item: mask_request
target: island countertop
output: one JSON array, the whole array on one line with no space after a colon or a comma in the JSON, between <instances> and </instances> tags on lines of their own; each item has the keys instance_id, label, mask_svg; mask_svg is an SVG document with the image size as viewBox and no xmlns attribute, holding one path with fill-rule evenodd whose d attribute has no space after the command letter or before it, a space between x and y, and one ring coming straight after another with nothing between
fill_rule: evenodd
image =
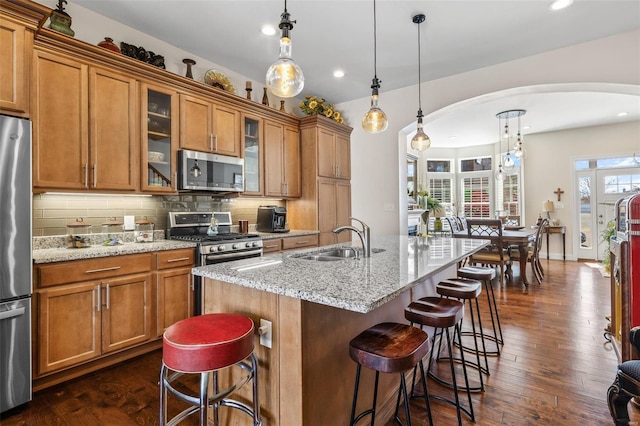
<instances>
[{"instance_id":1,"label":"island countertop","mask_svg":"<svg viewBox=\"0 0 640 426\"><path fill-rule=\"evenodd\" d=\"M419 284L425 278L447 268L485 246L489 241L443 237L427 238L400 236L372 238L372 250L385 249L381 252L373 253L370 258L347 259L336 261L319 261L300 259L302 255L315 254L331 247L350 245L344 244L268 255L261 257L197 267L192 270L195 275L302 300L356 312L367 313L383 305L405 291ZM353 243L354 247L360 248L360 243Z\"/></svg>"}]
</instances>

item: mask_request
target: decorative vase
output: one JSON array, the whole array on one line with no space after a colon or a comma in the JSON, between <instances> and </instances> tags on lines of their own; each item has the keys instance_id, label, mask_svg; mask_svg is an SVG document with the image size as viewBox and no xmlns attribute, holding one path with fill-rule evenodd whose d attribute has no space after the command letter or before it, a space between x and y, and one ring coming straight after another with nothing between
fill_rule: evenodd
<instances>
[{"instance_id":1,"label":"decorative vase","mask_svg":"<svg viewBox=\"0 0 640 426\"><path fill-rule=\"evenodd\" d=\"M280 103L280 111L285 112L286 112L285 109L285 101L281 100Z\"/></svg>"},{"instance_id":2,"label":"decorative vase","mask_svg":"<svg viewBox=\"0 0 640 426\"><path fill-rule=\"evenodd\" d=\"M263 90L262 104L268 106L269 106L269 100L267 94L267 90L266 86Z\"/></svg>"},{"instance_id":3,"label":"decorative vase","mask_svg":"<svg viewBox=\"0 0 640 426\"><path fill-rule=\"evenodd\" d=\"M108 50L110 50L117 53L121 53L121 52L117 45L113 43L113 39L109 37L105 37L103 41L99 42L98 45L99 46Z\"/></svg>"},{"instance_id":4,"label":"decorative vase","mask_svg":"<svg viewBox=\"0 0 640 426\"><path fill-rule=\"evenodd\" d=\"M75 35L75 31L70 28L72 22L72 18L65 12L61 10L53 10L50 17L51 22L50 23L49 28L56 31L73 37Z\"/></svg>"},{"instance_id":5,"label":"decorative vase","mask_svg":"<svg viewBox=\"0 0 640 426\"><path fill-rule=\"evenodd\" d=\"M196 61L192 59L186 58L181 61L185 64L186 64L187 68L186 72L185 77L189 78L193 78L192 71L192 65L196 65Z\"/></svg>"}]
</instances>

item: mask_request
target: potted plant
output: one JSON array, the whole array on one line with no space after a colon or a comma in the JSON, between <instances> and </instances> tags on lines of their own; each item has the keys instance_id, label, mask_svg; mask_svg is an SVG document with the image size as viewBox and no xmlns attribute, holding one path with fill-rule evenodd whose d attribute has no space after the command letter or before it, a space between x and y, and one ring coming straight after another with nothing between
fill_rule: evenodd
<instances>
[{"instance_id":1,"label":"potted plant","mask_svg":"<svg viewBox=\"0 0 640 426\"><path fill-rule=\"evenodd\" d=\"M616 233L614 220L610 220L607 224L606 228L601 232L602 241L606 243L604 254L603 262L602 262L606 272L610 274L610 252L609 248L610 240Z\"/></svg>"}]
</instances>

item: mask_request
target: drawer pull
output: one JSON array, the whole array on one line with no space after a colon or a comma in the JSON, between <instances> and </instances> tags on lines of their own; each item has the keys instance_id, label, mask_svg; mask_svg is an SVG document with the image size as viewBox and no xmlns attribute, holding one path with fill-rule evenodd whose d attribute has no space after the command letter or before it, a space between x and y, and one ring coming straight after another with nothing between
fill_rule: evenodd
<instances>
[{"instance_id":1,"label":"drawer pull","mask_svg":"<svg viewBox=\"0 0 640 426\"><path fill-rule=\"evenodd\" d=\"M308 240L302 240L304 241L299 241L295 243L297 245L308 244Z\"/></svg>"},{"instance_id":2,"label":"drawer pull","mask_svg":"<svg viewBox=\"0 0 640 426\"><path fill-rule=\"evenodd\" d=\"M167 263L178 262L188 260L190 260L190 257L184 257L180 258L172 259L167 260Z\"/></svg>"},{"instance_id":3,"label":"drawer pull","mask_svg":"<svg viewBox=\"0 0 640 426\"><path fill-rule=\"evenodd\" d=\"M102 268L100 269L88 270L84 272L87 274L102 272L111 271L121 269L121 266L115 266L114 267Z\"/></svg>"},{"instance_id":4,"label":"drawer pull","mask_svg":"<svg viewBox=\"0 0 640 426\"><path fill-rule=\"evenodd\" d=\"M263 247L268 248L276 248L279 246L277 245L266 245Z\"/></svg>"}]
</instances>

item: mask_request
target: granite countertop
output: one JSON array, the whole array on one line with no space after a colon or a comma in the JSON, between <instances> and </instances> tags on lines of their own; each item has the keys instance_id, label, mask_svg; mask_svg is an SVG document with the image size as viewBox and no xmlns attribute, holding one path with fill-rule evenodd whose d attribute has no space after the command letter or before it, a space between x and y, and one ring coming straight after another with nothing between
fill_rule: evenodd
<instances>
[{"instance_id":1,"label":"granite countertop","mask_svg":"<svg viewBox=\"0 0 640 426\"><path fill-rule=\"evenodd\" d=\"M367 313L386 303L405 291L420 283L422 279L447 268L486 245L489 241L442 237L425 239L420 237L392 236L372 239L372 249L384 249L383 253L372 253L371 258L349 259L337 261L317 261L301 259L295 256L314 254L338 245L268 255L261 257L193 268L193 274L247 287L356 312ZM428 241L428 247L424 246L424 241ZM360 247L359 243L354 243L354 247Z\"/></svg>"},{"instance_id":2,"label":"granite countertop","mask_svg":"<svg viewBox=\"0 0 640 426\"><path fill-rule=\"evenodd\" d=\"M94 245L86 248L70 249L66 248L66 236L38 237L34 238L32 255L34 264L38 264L94 258L150 252L162 251L185 248L195 248L198 243L170 240L164 239L164 231L154 231L154 242L140 243L129 241L121 245L114 246ZM288 233L274 233L252 232L258 235L263 239L269 239L319 234L319 231L303 230L292 230Z\"/></svg>"}]
</instances>

